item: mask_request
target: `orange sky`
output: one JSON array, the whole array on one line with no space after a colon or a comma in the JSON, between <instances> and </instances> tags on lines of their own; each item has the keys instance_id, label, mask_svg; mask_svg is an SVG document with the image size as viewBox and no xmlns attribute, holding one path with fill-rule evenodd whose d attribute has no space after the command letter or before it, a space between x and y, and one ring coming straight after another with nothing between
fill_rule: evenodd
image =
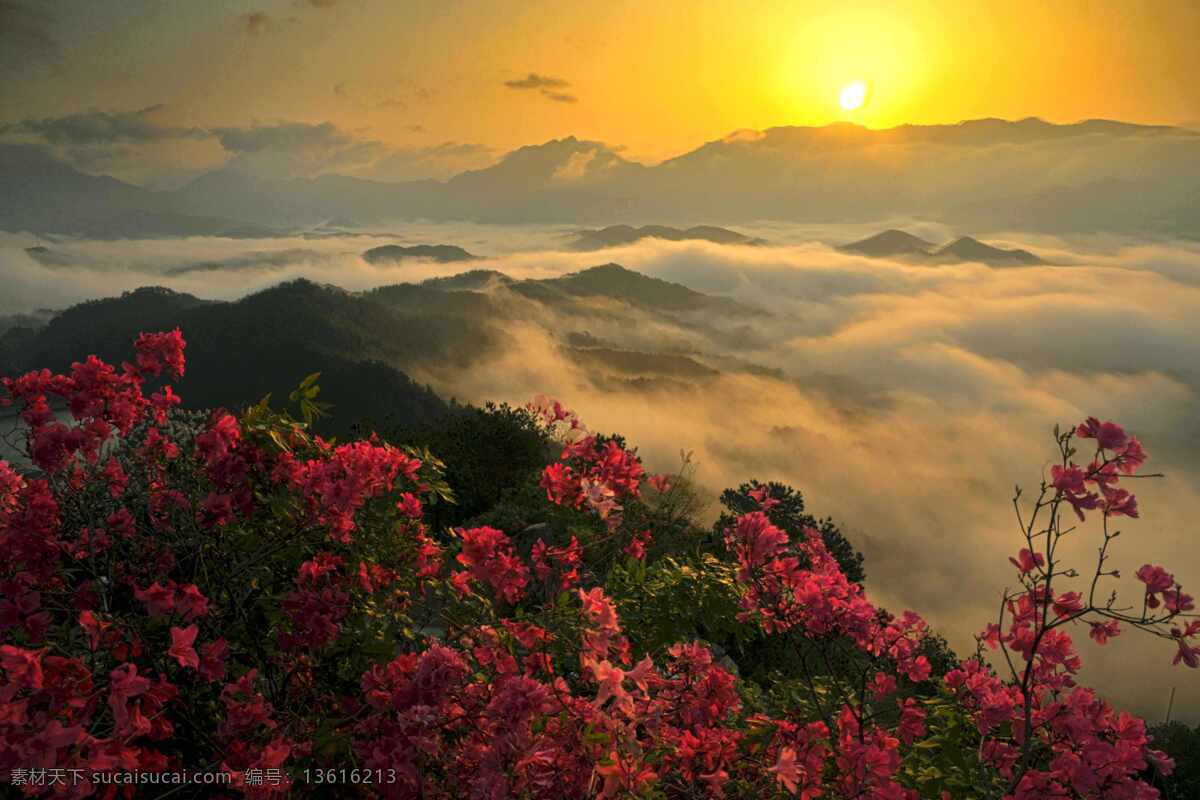
<instances>
[{"instance_id":1,"label":"orange sky","mask_svg":"<svg viewBox=\"0 0 1200 800\"><path fill-rule=\"evenodd\" d=\"M382 0L130 0L113 4L64 0L54 4L32 4L17 29L46 46L9 50L0 98L2 121L66 114L86 109L130 110L161 103L178 124L209 126L279 121L332 122L341 129L399 146L426 146L447 141L480 143L497 150L571 134L626 146L631 157L653 159L673 155L737 129L849 119L873 127L992 116L1070 121L1092 117L1178 124L1200 123L1200 46L1200 4L1180 0L926 1L854 3L819 0L686 0L575 2L476 0L395 3ZM837 106L838 89L856 78L869 84L865 107L849 115ZM550 80L524 88L505 85L528 80L529 72Z\"/></svg>"}]
</instances>

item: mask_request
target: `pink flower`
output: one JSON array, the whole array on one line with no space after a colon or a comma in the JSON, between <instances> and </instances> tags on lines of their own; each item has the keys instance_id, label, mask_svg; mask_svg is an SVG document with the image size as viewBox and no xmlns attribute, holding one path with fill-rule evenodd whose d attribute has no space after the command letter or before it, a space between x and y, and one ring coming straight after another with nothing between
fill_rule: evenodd
<instances>
[{"instance_id":1,"label":"pink flower","mask_svg":"<svg viewBox=\"0 0 1200 800\"><path fill-rule=\"evenodd\" d=\"M175 607L178 612L185 620L190 621L198 617L203 616L208 613L208 601L195 584L189 584L177 587L175 597Z\"/></svg>"},{"instance_id":2,"label":"pink flower","mask_svg":"<svg viewBox=\"0 0 1200 800\"><path fill-rule=\"evenodd\" d=\"M397 504L397 508L402 515L414 520L420 519L423 513L421 504L418 498L409 492L403 492Z\"/></svg>"},{"instance_id":3,"label":"pink flower","mask_svg":"<svg viewBox=\"0 0 1200 800\"><path fill-rule=\"evenodd\" d=\"M166 423L167 415L172 408L181 404L182 398L174 393L172 387L167 384L162 390L151 395L150 401L154 411L154 418L157 424L162 425Z\"/></svg>"},{"instance_id":4,"label":"pink flower","mask_svg":"<svg viewBox=\"0 0 1200 800\"><path fill-rule=\"evenodd\" d=\"M920 654L907 665L906 675L912 682L921 682L927 680L931 673L932 667L926 656Z\"/></svg>"},{"instance_id":5,"label":"pink flower","mask_svg":"<svg viewBox=\"0 0 1200 800\"><path fill-rule=\"evenodd\" d=\"M1146 585L1146 591L1150 593L1158 593L1170 588L1174 585L1174 577L1162 567L1145 564L1136 571L1136 577Z\"/></svg>"},{"instance_id":6,"label":"pink flower","mask_svg":"<svg viewBox=\"0 0 1200 800\"><path fill-rule=\"evenodd\" d=\"M1122 515L1134 518L1139 516L1136 497L1125 489L1117 488L1106 488L1104 492L1104 512L1106 516L1115 516Z\"/></svg>"},{"instance_id":7,"label":"pink flower","mask_svg":"<svg viewBox=\"0 0 1200 800\"><path fill-rule=\"evenodd\" d=\"M163 616L171 613L174 608L175 599L174 584L169 582L169 587L164 587L156 582L143 589L134 591L135 598L145 604L148 614L153 617Z\"/></svg>"},{"instance_id":8,"label":"pink flower","mask_svg":"<svg viewBox=\"0 0 1200 800\"><path fill-rule=\"evenodd\" d=\"M926 733L926 728L924 724L925 714L923 710L917 706L917 701L910 697L900 703L901 717L897 730L900 738L905 744L911 744Z\"/></svg>"},{"instance_id":9,"label":"pink flower","mask_svg":"<svg viewBox=\"0 0 1200 800\"><path fill-rule=\"evenodd\" d=\"M555 591L567 590L579 582L578 570L581 563L582 548L576 537L572 536L570 543L565 547L549 547L540 537L532 546L531 557L535 571L540 580L547 582L556 570L559 574Z\"/></svg>"},{"instance_id":10,"label":"pink flower","mask_svg":"<svg viewBox=\"0 0 1200 800\"><path fill-rule=\"evenodd\" d=\"M1051 467L1052 486L1065 493L1079 493L1085 490L1084 482L1085 474L1081 468L1073 464L1066 467L1056 464Z\"/></svg>"},{"instance_id":11,"label":"pink flower","mask_svg":"<svg viewBox=\"0 0 1200 800\"><path fill-rule=\"evenodd\" d=\"M652 540L652 536L651 531L647 529L637 533L623 549L625 553L638 560L643 560L646 555L646 547Z\"/></svg>"},{"instance_id":12,"label":"pink flower","mask_svg":"<svg viewBox=\"0 0 1200 800\"><path fill-rule=\"evenodd\" d=\"M89 645L91 650L95 651L99 644L100 635L112 624L108 622L103 622L98 619L91 610L85 610L80 613L78 620L79 624L89 636Z\"/></svg>"},{"instance_id":13,"label":"pink flower","mask_svg":"<svg viewBox=\"0 0 1200 800\"><path fill-rule=\"evenodd\" d=\"M791 794L796 793L803 778L796 757L796 751L790 747L782 747L779 751L775 765L766 770L775 775L776 780Z\"/></svg>"},{"instance_id":14,"label":"pink flower","mask_svg":"<svg viewBox=\"0 0 1200 800\"><path fill-rule=\"evenodd\" d=\"M1174 614L1180 614L1193 610L1194 606L1194 598L1190 595L1186 594L1175 588L1162 591L1162 600L1164 608Z\"/></svg>"},{"instance_id":15,"label":"pink flower","mask_svg":"<svg viewBox=\"0 0 1200 800\"><path fill-rule=\"evenodd\" d=\"M1195 646L1189 645L1184 639L1179 639L1177 643L1178 645L1178 651L1173 659L1173 665L1184 663L1191 668L1197 668L1200 664L1200 646Z\"/></svg>"},{"instance_id":16,"label":"pink flower","mask_svg":"<svg viewBox=\"0 0 1200 800\"><path fill-rule=\"evenodd\" d=\"M29 650L7 644L0 647L0 666L6 671L9 682L17 686L33 689L43 689L42 657L46 650Z\"/></svg>"},{"instance_id":17,"label":"pink flower","mask_svg":"<svg viewBox=\"0 0 1200 800\"><path fill-rule=\"evenodd\" d=\"M760 511L767 511L779 504L780 501L770 496L769 490L769 486L759 486L748 492L749 497L759 506Z\"/></svg>"},{"instance_id":18,"label":"pink flower","mask_svg":"<svg viewBox=\"0 0 1200 800\"><path fill-rule=\"evenodd\" d=\"M200 676L208 682L217 682L224 678L226 670L225 662L228 652L228 647L224 637L206 644L201 647L198 669Z\"/></svg>"},{"instance_id":19,"label":"pink flower","mask_svg":"<svg viewBox=\"0 0 1200 800\"><path fill-rule=\"evenodd\" d=\"M895 677L883 672L876 672L871 687L872 696L877 700L881 700L889 696L895 692L897 687L897 682Z\"/></svg>"},{"instance_id":20,"label":"pink flower","mask_svg":"<svg viewBox=\"0 0 1200 800\"><path fill-rule=\"evenodd\" d=\"M605 660L598 662L587 658L585 665L591 672L599 687L594 703L597 708L602 707L610 698L614 700L613 708L631 717L634 711L634 702L632 697L623 687L623 682L626 676L625 671L612 665L609 661Z\"/></svg>"},{"instance_id":21,"label":"pink flower","mask_svg":"<svg viewBox=\"0 0 1200 800\"><path fill-rule=\"evenodd\" d=\"M236 418L229 414L221 414L216 416L206 431L196 437L196 450L201 459L208 467L212 467L228 456L238 443L241 435L239 426Z\"/></svg>"},{"instance_id":22,"label":"pink flower","mask_svg":"<svg viewBox=\"0 0 1200 800\"><path fill-rule=\"evenodd\" d=\"M510 603L515 603L523 596L529 573L528 567L513 551L508 536L495 528L485 526L477 528L459 530L463 543L462 550L455 560L469 568L473 578L489 585L500 596Z\"/></svg>"},{"instance_id":23,"label":"pink flower","mask_svg":"<svg viewBox=\"0 0 1200 800\"><path fill-rule=\"evenodd\" d=\"M108 482L110 496L115 499L120 497L125 491L129 481L128 477L125 473L120 463L115 459L110 457L106 463L104 469L104 474Z\"/></svg>"},{"instance_id":24,"label":"pink flower","mask_svg":"<svg viewBox=\"0 0 1200 800\"><path fill-rule=\"evenodd\" d=\"M1091 629L1089 633L1091 638L1101 645L1106 644L1109 639L1119 635L1120 631L1120 624L1115 620L1110 620L1104 623L1090 623Z\"/></svg>"},{"instance_id":25,"label":"pink flower","mask_svg":"<svg viewBox=\"0 0 1200 800\"><path fill-rule=\"evenodd\" d=\"M1125 446L1128 437L1122 427L1110 421L1101 423L1096 417L1089 417L1084 422L1077 426L1076 433L1079 437L1096 439L1099 447L1106 450L1117 450Z\"/></svg>"},{"instance_id":26,"label":"pink flower","mask_svg":"<svg viewBox=\"0 0 1200 800\"><path fill-rule=\"evenodd\" d=\"M1135 437L1131 436L1125 446L1118 454L1119 469L1123 474L1131 475L1144 464L1147 456L1139 440Z\"/></svg>"},{"instance_id":27,"label":"pink flower","mask_svg":"<svg viewBox=\"0 0 1200 800\"><path fill-rule=\"evenodd\" d=\"M158 376L164 369L177 379L184 375L184 358L183 353L186 343L178 327L172 331L161 333L141 333L135 343L137 367L145 375Z\"/></svg>"},{"instance_id":28,"label":"pink flower","mask_svg":"<svg viewBox=\"0 0 1200 800\"><path fill-rule=\"evenodd\" d=\"M110 672L109 701L118 730L124 730L130 721L130 715L128 709L128 699L143 694L150 689L151 683L147 678L138 675L136 665L129 663L125 663Z\"/></svg>"},{"instance_id":29,"label":"pink flower","mask_svg":"<svg viewBox=\"0 0 1200 800\"><path fill-rule=\"evenodd\" d=\"M198 627L194 624L184 629L172 626L170 630L171 638L171 645L167 652L169 656L174 658L183 667L198 668L200 664L200 659L193 646L198 633Z\"/></svg>"},{"instance_id":30,"label":"pink flower","mask_svg":"<svg viewBox=\"0 0 1200 800\"><path fill-rule=\"evenodd\" d=\"M1081 595L1077 592L1072 591L1057 596L1053 602L1053 606L1057 614L1061 617L1065 617L1083 610L1083 604Z\"/></svg>"},{"instance_id":31,"label":"pink flower","mask_svg":"<svg viewBox=\"0 0 1200 800\"><path fill-rule=\"evenodd\" d=\"M673 476L669 474L663 473L651 475L648 480L654 489L661 494L665 494L670 491L673 484Z\"/></svg>"},{"instance_id":32,"label":"pink flower","mask_svg":"<svg viewBox=\"0 0 1200 800\"><path fill-rule=\"evenodd\" d=\"M1043 567L1045 563L1044 556L1040 553L1035 553L1027 548L1022 548L1019 553L1018 558L1009 558L1010 562L1017 567L1021 574L1027 574L1038 568Z\"/></svg>"}]
</instances>

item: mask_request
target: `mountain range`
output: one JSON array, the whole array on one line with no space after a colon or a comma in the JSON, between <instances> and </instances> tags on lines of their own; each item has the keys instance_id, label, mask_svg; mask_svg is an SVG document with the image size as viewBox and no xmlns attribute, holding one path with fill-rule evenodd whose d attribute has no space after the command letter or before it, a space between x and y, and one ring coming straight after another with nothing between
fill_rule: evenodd
<instances>
[{"instance_id":1,"label":"mountain range","mask_svg":"<svg viewBox=\"0 0 1200 800\"><path fill-rule=\"evenodd\" d=\"M282 179L249 175L227 168L204 174L178 189L154 191L100 175L84 174L37 145L0 144L0 229L104 237L207 235L250 237L315 228L332 220L352 220L360 226L413 218L511 223L626 223L652 218L667 223L707 219L725 224L767 219L801 222L856 222L899 216L936 220L978 231L1023 230L1054 232L1102 231L1151 235L1195 236L1200 227L1200 133L1184 129L1093 120L1060 126L1033 118L1016 122L984 118L954 125L902 126L878 131L843 123L819 127L785 127L737 132L650 167L630 160L606 144L569 137L513 150L489 168L464 172L446 181L381 182L339 175Z\"/></svg>"}]
</instances>

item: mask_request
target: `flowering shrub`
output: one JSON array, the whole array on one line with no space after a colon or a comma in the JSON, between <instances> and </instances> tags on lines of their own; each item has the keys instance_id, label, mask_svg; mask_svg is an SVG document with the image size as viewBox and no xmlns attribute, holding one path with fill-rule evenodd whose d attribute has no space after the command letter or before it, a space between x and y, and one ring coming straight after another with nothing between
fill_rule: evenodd
<instances>
[{"instance_id":1,"label":"flowering shrub","mask_svg":"<svg viewBox=\"0 0 1200 800\"><path fill-rule=\"evenodd\" d=\"M436 531L427 524L429 509L454 500L435 456L370 437L338 445L310 434L310 406L299 421L262 403L241 414L184 412L167 384L146 395L149 381L184 374L184 342L179 330L139 337L134 363L115 368L92 357L61 376L44 371L4 380L3 404L18 406L33 472L0 465L0 771L30 796L141 796L141 790L105 778L118 773L224 772L229 785L162 790L183 796L321 794L408 798L732 797L959 798L1151 798L1158 793L1136 777L1149 763L1170 767L1151 747L1143 724L1074 682L1080 663L1069 632L1083 630L1101 644L1131 628L1171 640L1176 663L1195 667L1200 656L1192 600L1164 567L1147 564L1136 572L1146 592L1133 609L1102 593L1116 518L1138 516L1137 500L1120 483L1136 476L1146 457L1137 439L1093 418L1057 438L1061 457L1021 522L1024 547L1012 558L1022 589L1004 594L1000 619L983 633L980 653L945 670L932 663L929 627L913 612L894 615L872 604L831 551L829 529L788 532L771 520L783 494L758 484L744 493L753 505L728 519L717 542L680 519L671 496L686 489L684 476L649 475L622 439L592 434L562 405L540 400L529 411L562 451L538 477L540 522L512 531L481 524ZM1071 534L1062 512L1102 522L1100 557L1087 592L1061 590L1077 574L1059 561L1058 543ZM776 643L792 653L777 681L750 678L749 648ZM707 639L670 637L693 607L657 600L669 613L648 613L658 593L687 592ZM1097 445L1086 467L1075 464L1075 440ZM301 399L316 397L311 375Z\"/></svg>"}]
</instances>

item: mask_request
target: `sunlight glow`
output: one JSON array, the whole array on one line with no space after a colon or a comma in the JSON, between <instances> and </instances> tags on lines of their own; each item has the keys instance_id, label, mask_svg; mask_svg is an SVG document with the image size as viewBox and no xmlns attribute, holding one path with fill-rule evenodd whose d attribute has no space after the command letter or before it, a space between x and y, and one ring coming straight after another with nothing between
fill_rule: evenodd
<instances>
[{"instance_id":1,"label":"sunlight glow","mask_svg":"<svg viewBox=\"0 0 1200 800\"><path fill-rule=\"evenodd\" d=\"M861 107L865 100L867 93L867 88L865 82L859 80L851 83L842 88L839 98L840 107L847 111L852 111Z\"/></svg>"}]
</instances>

